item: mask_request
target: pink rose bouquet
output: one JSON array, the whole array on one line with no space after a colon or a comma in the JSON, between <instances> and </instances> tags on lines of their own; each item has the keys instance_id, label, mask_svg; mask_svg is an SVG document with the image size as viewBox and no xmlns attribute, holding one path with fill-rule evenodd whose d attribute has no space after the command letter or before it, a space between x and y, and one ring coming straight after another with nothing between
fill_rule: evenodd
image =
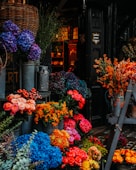
<instances>
[{"instance_id":1,"label":"pink rose bouquet","mask_svg":"<svg viewBox=\"0 0 136 170\"><path fill-rule=\"evenodd\" d=\"M11 115L16 116L14 115L19 116L20 114L24 116L24 113L28 113L26 114L30 115L35 111L36 101L38 98L42 98L41 97L36 90L36 89L33 88L32 90L28 91L24 89L19 89L17 92L17 94L9 94L7 97L7 101L8 102L4 103L3 107L4 111L8 111L10 114Z\"/></svg>"}]
</instances>

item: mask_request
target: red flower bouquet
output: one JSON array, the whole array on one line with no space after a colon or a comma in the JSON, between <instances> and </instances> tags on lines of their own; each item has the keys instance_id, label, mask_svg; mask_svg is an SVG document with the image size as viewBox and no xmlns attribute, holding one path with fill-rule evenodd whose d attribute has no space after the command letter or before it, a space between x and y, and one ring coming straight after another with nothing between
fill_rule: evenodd
<instances>
[{"instance_id":1,"label":"red flower bouquet","mask_svg":"<svg viewBox=\"0 0 136 170\"><path fill-rule=\"evenodd\" d=\"M81 109L84 107L85 103L85 98L83 98L83 96L76 90L70 90L66 93L72 97L72 99L78 102L78 106L80 110Z\"/></svg>"},{"instance_id":2,"label":"red flower bouquet","mask_svg":"<svg viewBox=\"0 0 136 170\"><path fill-rule=\"evenodd\" d=\"M83 108L85 104L85 98L76 90L68 90L67 93L67 95L62 98L63 99L59 101L62 102L64 102L65 100L67 107L70 109L68 110L73 110L73 113L78 113L79 111L79 110L83 109Z\"/></svg>"},{"instance_id":3,"label":"red flower bouquet","mask_svg":"<svg viewBox=\"0 0 136 170\"><path fill-rule=\"evenodd\" d=\"M77 147L73 147L69 148L69 150L65 152L65 156L63 156L62 163L62 168L64 168L66 166L72 166L72 167L76 166L80 167L83 161L87 159L88 156L86 152L83 150Z\"/></svg>"}]
</instances>

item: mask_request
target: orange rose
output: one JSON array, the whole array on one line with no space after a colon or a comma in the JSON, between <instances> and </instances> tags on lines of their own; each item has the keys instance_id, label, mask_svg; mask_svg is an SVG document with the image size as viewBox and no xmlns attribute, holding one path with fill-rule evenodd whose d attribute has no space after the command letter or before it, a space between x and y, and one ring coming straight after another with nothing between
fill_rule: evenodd
<instances>
[{"instance_id":1,"label":"orange rose","mask_svg":"<svg viewBox=\"0 0 136 170\"><path fill-rule=\"evenodd\" d=\"M8 102L6 102L5 104L4 102L3 109L6 111L10 111L12 107L12 103Z\"/></svg>"}]
</instances>

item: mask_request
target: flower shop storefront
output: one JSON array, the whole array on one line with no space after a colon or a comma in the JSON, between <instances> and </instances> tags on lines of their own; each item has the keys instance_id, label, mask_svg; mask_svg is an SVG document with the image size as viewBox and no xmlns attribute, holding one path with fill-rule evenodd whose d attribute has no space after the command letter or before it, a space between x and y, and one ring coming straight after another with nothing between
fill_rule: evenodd
<instances>
[{"instance_id":1,"label":"flower shop storefront","mask_svg":"<svg viewBox=\"0 0 136 170\"><path fill-rule=\"evenodd\" d=\"M118 33L117 29L112 30L110 21L105 27L105 19L112 18L112 25L116 25L116 19L117 15L116 10L121 8L117 2L110 2L110 4L105 0L106 6L99 2L91 6L92 1L74 2L69 0L41 2L32 1L8 0L2 2L0 8L0 170L86 170L119 170L124 169L136 170L136 146L135 137L136 133L134 128L136 118L136 64L135 60L136 52L136 42L135 38L130 39L124 44L120 48L122 55L116 50L112 50L111 46L118 49L119 47L116 43L107 38ZM94 117L96 116L98 127L94 128ZM70 12L67 19L67 12L72 4L74 8L70 8ZM112 58L116 52L119 56L118 58ZM103 5L97 9L96 4ZM100 126L104 121L104 128ZM97 132L97 128L100 128L100 133ZM126 34L130 37L130 31ZM58 8L54 10L56 4ZM130 125L123 126L125 123ZM134 125L130 128L131 123ZM104 54L105 50L107 54Z\"/></svg>"}]
</instances>

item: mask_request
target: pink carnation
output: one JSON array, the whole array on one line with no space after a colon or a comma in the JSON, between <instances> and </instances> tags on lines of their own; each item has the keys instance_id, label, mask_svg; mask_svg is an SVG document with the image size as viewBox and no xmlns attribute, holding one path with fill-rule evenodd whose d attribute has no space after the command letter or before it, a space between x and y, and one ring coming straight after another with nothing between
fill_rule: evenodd
<instances>
[{"instance_id":1,"label":"pink carnation","mask_svg":"<svg viewBox=\"0 0 136 170\"><path fill-rule=\"evenodd\" d=\"M64 129L68 128L66 127L75 128L76 127L76 123L75 120L69 118L65 118L64 121Z\"/></svg>"},{"instance_id":2,"label":"pink carnation","mask_svg":"<svg viewBox=\"0 0 136 170\"><path fill-rule=\"evenodd\" d=\"M82 119L79 124L79 126L82 132L87 133L92 129L92 126L90 122L86 119Z\"/></svg>"}]
</instances>

